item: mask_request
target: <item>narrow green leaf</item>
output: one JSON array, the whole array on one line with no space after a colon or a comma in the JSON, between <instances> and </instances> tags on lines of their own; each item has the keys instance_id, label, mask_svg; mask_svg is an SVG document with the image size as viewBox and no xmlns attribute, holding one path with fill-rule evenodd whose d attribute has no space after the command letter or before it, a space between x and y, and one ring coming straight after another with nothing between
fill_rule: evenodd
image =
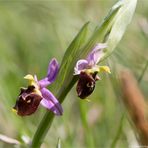
<instances>
[{"instance_id":1,"label":"narrow green leaf","mask_svg":"<svg viewBox=\"0 0 148 148\"><path fill-rule=\"evenodd\" d=\"M119 124L117 129L116 134L111 144L111 148L115 148L119 139L123 129L123 125L125 118L125 114L122 114Z\"/></svg>"},{"instance_id":2,"label":"narrow green leaf","mask_svg":"<svg viewBox=\"0 0 148 148\"><path fill-rule=\"evenodd\" d=\"M122 1L122 6L118 12L114 19L113 25L108 37L107 43L108 47L108 51L107 49L105 56L102 58L104 59L110 55L117 45L121 39L125 32L127 27L131 21L132 18L135 11L136 6L137 2L137 0L122 0L121 3Z\"/></svg>"},{"instance_id":3,"label":"narrow green leaf","mask_svg":"<svg viewBox=\"0 0 148 148\"><path fill-rule=\"evenodd\" d=\"M104 19L100 25L96 27L96 28L89 40L81 50L80 55L79 57L82 58L82 57L86 57L90 51L94 47L96 43L102 42L104 41L106 36L110 31L113 24L113 21L118 12L122 5L122 4L120 1L116 3L110 10L108 14Z\"/></svg>"},{"instance_id":4,"label":"narrow green leaf","mask_svg":"<svg viewBox=\"0 0 148 148\"><path fill-rule=\"evenodd\" d=\"M64 101L63 100L61 97L60 98L62 92L66 90L68 86L71 82L73 78L73 72L75 64L78 59L78 54L80 51L80 50L84 44L86 40L87 36L87 34L89 22L87 22L82 28L78 34L74 39L67 49L62 61L59 73L56 81L54 85L53 86L54 90L52 91L56 90L56 92L58 92L56 96L59 98L60 102Z\"/></svg>"},{"instance_id":5,"label":"narrow green leaf","mask_svg":"<svg viewBox=\"0 0 148 148\"><path fill-rule=\"evenodd\" d=\"M144 75L148 67L148 60L147 60L145 65L140 76L138 80L138 84L139 83L141 82Z\"/></svg>"}]
</instances>

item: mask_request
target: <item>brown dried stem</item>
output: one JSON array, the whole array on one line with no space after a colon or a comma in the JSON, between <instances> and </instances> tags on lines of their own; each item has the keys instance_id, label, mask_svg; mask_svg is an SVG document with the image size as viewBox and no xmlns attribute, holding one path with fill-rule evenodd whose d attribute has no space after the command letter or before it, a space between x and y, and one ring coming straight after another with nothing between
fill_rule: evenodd
<instances>
[{"instance_id":1,"label":"brown dried stem","mask_svg":"<svg viewBox=\"0 0 148 148\"><path fill-rule=\"evenodd\" d=\"M127 109L129 113L131 119L136 129L136 131L138 135L138 139L140 144L144 146L148 146L148 121L146 112L147 104L145 100L144 101L144 96L142 94L134 77L130 72L126 71L123 71L121 75L121 89L122 87L123 96L122 98Z\"/></svg>"}]
</instances>

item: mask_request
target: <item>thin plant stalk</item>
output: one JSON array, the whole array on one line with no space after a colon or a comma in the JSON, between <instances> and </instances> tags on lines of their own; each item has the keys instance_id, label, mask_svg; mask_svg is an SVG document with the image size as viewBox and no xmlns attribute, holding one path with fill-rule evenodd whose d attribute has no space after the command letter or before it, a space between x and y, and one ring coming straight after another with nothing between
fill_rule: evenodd
<instances>
[{"instance_id":1,"label":"thin plant stalk","mask_svg":"<svg viewBox=\"0 0 148 148\"><path fill-rule=\"evenodd\" d=\"M124 113L121 117L117 131L115 136L111 145L111 148L115 148L118 141L120 137L122 130L125 117L125 115Z\"/></svg>"},{"instance_id":2,"label":"thin plant stalk","mask_svg":"<svg viewBox=\"0 0 148 148\"><path fill-rule=\"evenodd\" d=\"M147 69L148 65L148 59L144 67L140 76L138 80L138 83L140 83Z\"/></svg>"}]
</instances>

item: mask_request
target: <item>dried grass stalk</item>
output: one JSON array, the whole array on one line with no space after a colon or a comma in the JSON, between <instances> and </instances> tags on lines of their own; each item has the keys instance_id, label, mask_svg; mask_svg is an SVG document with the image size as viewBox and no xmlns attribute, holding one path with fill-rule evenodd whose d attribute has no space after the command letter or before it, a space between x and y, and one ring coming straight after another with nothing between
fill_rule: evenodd
<instances>
[{"instance_id":1,"label":"dried grass stalk","mask_svg":"<svg viewBox=\"0 0 148 148\"><path fill-rule=\"evenodd\" d=\"M146 110L148 109L147 104L145 100L143 95L138 86L138 84L133 75L128 71L125 71L121 73L121 86L123 94L123 96L122 98L127 109L129 113L131 119L135 127L136 131L138 135L138 140L140 144L144 146L148 146L148 122Z\"/></svg>"}]
</instances>

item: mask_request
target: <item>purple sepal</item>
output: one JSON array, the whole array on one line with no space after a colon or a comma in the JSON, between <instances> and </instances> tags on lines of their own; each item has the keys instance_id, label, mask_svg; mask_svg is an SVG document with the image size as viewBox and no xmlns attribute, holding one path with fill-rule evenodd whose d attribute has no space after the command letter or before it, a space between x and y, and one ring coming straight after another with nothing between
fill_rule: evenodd
<instances>
[{"instance_id":1,"label":"purple sepal","mask_svg":"<svg viewBox=\"0 0 148 148\"><path fill-rule=\"evenodd\" d=\"M62 115L63 111L63 110L61 105L55 97L48 89L44 88L42 88L41 91L43 98L41 102L42 105L53 112L55 115Z\"/></svg>"},{"instance_id":2,"label":"purple sepal","mask_svg":"<svg viewBox=\"0 0 148 148\"><path fill-rule=\"evenodd\" d=\"M41 90L43 88L46 87L51 84L50 80L49 82L47 77L46 77L43 79L38 81L38 83L40 87Z\"/></svg>"},{"instance_id":3,"label":"purple sepal","mask_svg":"<svg viewBox=\"0 0 148 148\"><path fill-rule=\"evenodd\" d=\"M87 68L88 66L88 61L83 59L79 60L78 60L74 69L74 75L79 75L82 70Z\"/></svg>"},{"instance_id":4,"label":"purple sepal","mask_svg":"<svg viewBox=\"0 0 148 148\"><path fill-rule=\"evenodd\" d=\"M97 44L89 54L86 59L87 60L83 59L78 60L74 69L74 75L79 75L81 72L82 71L86 69L91 69L93 67L99 62L103 55L103 49L107 47L106 43L101 43Z\"/></svg>"},{"instance_id":5,"label":"purple sepal","mask_svg":"<svg viewBox=\"0 0 148 148\"><path fill-rule=\"evenodd\" d=\"M47 76L43 79L38 82L40 86L40 88L42 88L46 87L50 84L55 81L57 75L59 70L59 65L56 59L54 57L50 62L48 68Z\"/></svg>"},{"instance_id":6,"label":"purple sepal","mask_svg":"<svg viewBox=\"0 0 148 148\"><path fill-rule=\"evenodd\" d=\"M100 60L103 55L103 50L101 50L105 48L108 46L104 43L100 43L96 45L90 53L87 58L87 60L89 64L89 66L93 66L97 64Z\"/></svg>"},{"instance_id":7,"label":"purple sepal","mask_svg":"<svg viewBox=\"0 0 148 148\"><path fill-rule=\"evenodd\" d=\"M50 63L49 63L47 77L49 82L50 80L51 84L54 80L55 81L57 75L59 70L59 66L58 61L54 58L53 58Z\"/></svg>"}]
</instances>

